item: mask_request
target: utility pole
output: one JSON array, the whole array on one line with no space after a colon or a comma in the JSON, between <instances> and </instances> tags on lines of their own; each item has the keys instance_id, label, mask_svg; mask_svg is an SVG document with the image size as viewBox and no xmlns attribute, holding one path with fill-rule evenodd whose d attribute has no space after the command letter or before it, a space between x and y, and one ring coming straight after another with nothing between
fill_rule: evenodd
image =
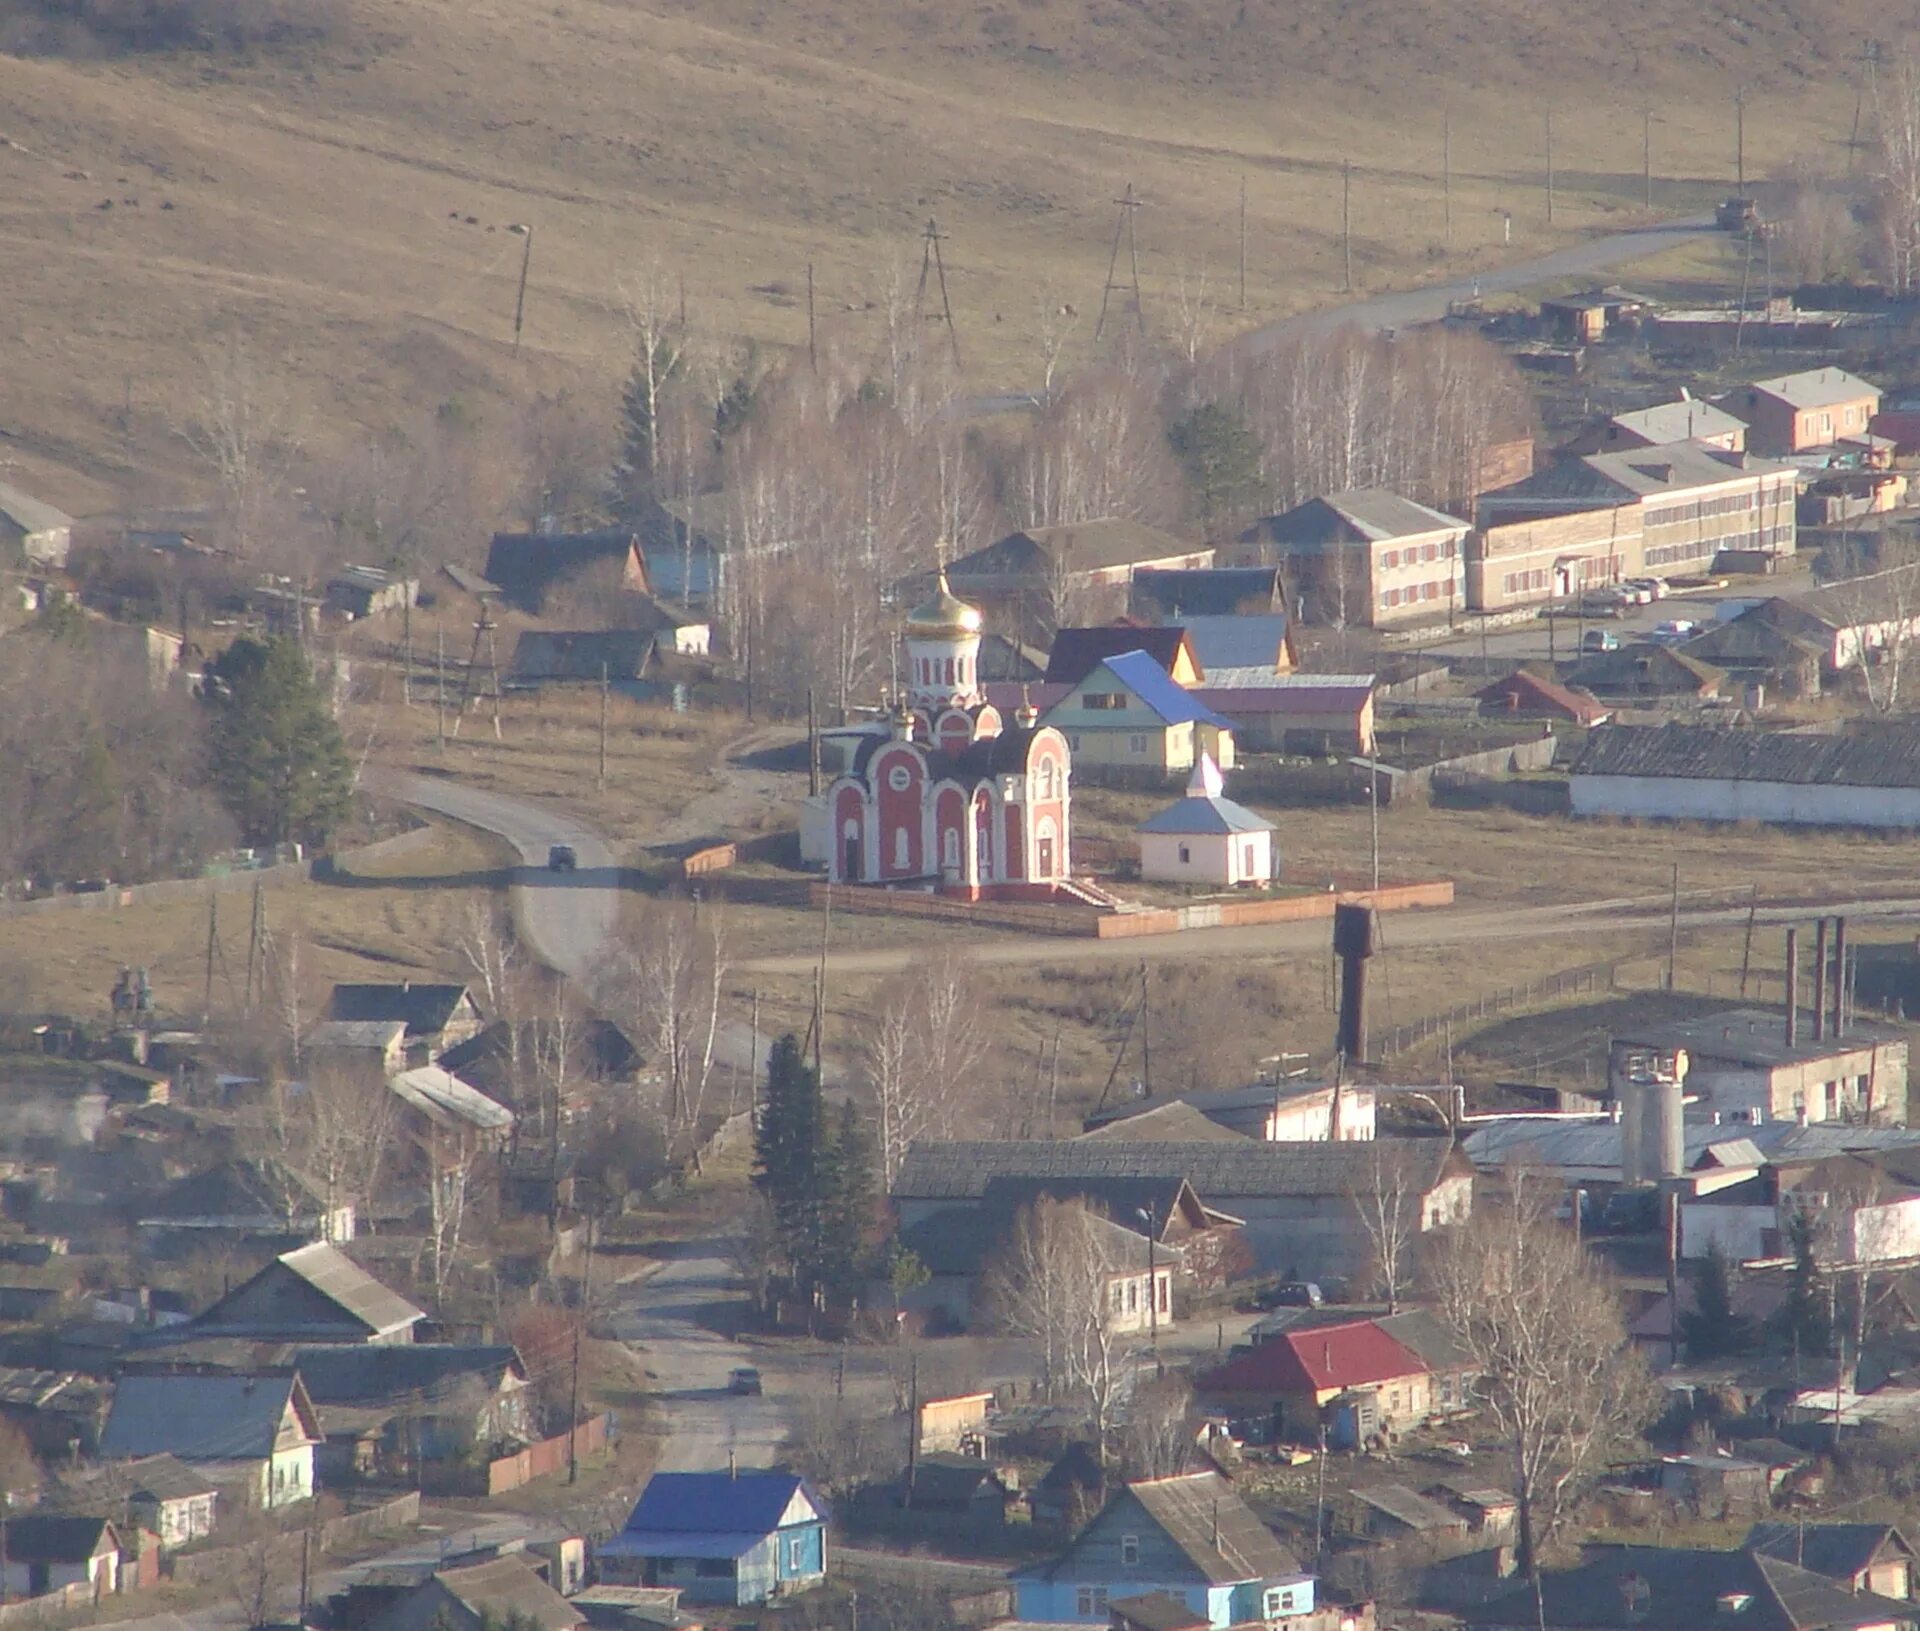
<instances>
[{"instance_id":1,"label":"utility pole","mask_svg":"<svg viewBox=\"0 0 1920 1631\"><path fill-rule=\"evenodd\" d=\"M1651 135L1652 113L1651 104L1643 109L1643 208L1650 212L1653 205L1651 150Z\"/></svg>"},{"instance_id":2,"label":"utility pole","mask_svg":"<svg viewBox=\"0 0 1920 1631\"><path fill-rule=\"evenodd\" d=\"M1380 764L1377 745L1374 755L1369 762L1369 792L1371 871L1372 888L1376 895L1380 886L1380 846L1378 812L1379 808Z\"/></svg>"},{"instance_id":3,"label":"utility pole","mask_svg":"<svg viewBox=\"0 0 1920 1631\"><path fill-rule=\"evenodd\" d=\"M1553 114L1549 109L1545 116L1546 174L1546 220L1549 225L1553 224L1555 209L1555 166L1553 136Z\"/></svg>"},{"instance_id":4,"label":"utility pole","mask_svg":"<svg viewBox=\"0 0 1920 1631\"><path fill-rule=\"evenodd\" d=\"M1139 278L1135 216L1142 203L1129 181L1121 198L1114 200L1118 211L1101 305L1094 336L1096 343L1104 329L1111 293L1123 288L1130 290L1137 325L1144 330L1144 318ZM1130 280L1128 284L1116 284L1115 275L1123 237L1129 250Z\"/></svg>"},{"instance_id":5,"label":"utility pole","mask_svg":"<svg viewBox=\"0 0 1920 1631\"><path fill-rule=\"evenodd\" d=\"M1152 1096L1150 1036L1150 964L1143 958L1141 965L1142 990L1141 997L1141 1037L1143 1085L1147 1098Z\"/></svg>"},{"instance_id":6,"label":"utility pole","mask_svg":"<svg viewBox=\"0 0 1920 1631\"><path fill-rule=\"evenodd\" d=\"M444 755L446 744L445 715L445 674L444 629L436 630L436 706L438 750Z\"/></svg>"},{"instance_id":7,"label":"utility pole","mask_svg":"<svg viewBox=\"0 0 1920 1631\"><path fill-rule=\"evenodd\" d=\"M1678 885L1678 863L1674 862L1672 870L1669 955L1667 971L1666 988L1669 994L1677 990L1677 959L1679 896Z\"/></svg>"},{"instance_id":8,"label":"utility pole","mask_svg":"<svg viewBox=\"0 0 1920 1631\"><path fill-rule=\"evenodd\" d=\"M600 692L598 760L598 787L604 791L607 781L609 674L608 665L603 661Z\"/></svg>"},{"instance_id":9,"label":"utility pole","mask_svg":"<svg viewBox=\"0 0 1920 1631\"><path fill-rule=\"evenodd\" d=\"M1240 182L1239 213L1239 309L1245 311L1247 307L1247 249L1248 241L1247 208L1247 180L1243 172Z\"/></svg>"},{"instance_id":10,"label":"utility pole","mask_svg":"<svg viewBox=\"0 0 1920 1631\"><path fill-rule=\"evenodd\" d=\"M956 329L950 302L941 246L947 236L938 229L936 218L929 217L923 232L923 259L916 299L916 313L925 321L925 294L930 272L936 273L941 305L940 319L948 329L954 367L959 368L961 362Z\"/></svg>"},{"instance_id":11,"label":"utility pole","mask_svg":"<svg viewBox=\"0 0 1920 1631\"><path fill-rule=\"evenodd\" d=\"M1443 227L1444 241L1449 248L1452 242L1451 175L1451 115L1449 107L1443 114Z\"/></svg>"},{"instance_id":12,"label":"utility pole","mask_svg":"<svg viewBox=\"0 0 1920 1631\"><path fill-rule=\"evenodd\" d=\"M1745 86L1736 87L1735 97L1736 113L1736 196L1745 196L1744 162L1744 118Z\"/></svg>"},{"instance_id":13,"label":"utility pole","mask_svg":"<svg viewBox=\"0 0 1920 1631\"><path fill-rule=\"evenodd\" d=\"M1749 912L1746 925L1740 980L1740 996L1743 1001L1747 994L1753 939L1757 915L1757 884L1751 885Z\"/></svg>"},{"instance_id":14,"label":"utility pole","mask_svg":"<svg viewBox=\"0 0 1920 1631\"><path fill-rule=\"evenodd\" d=\"M1343 292L1351 293L1353 288L1352 265L1351 204L1351 161L1343 159L1342 170L1342 243L1343 265Z\"/></svg>"},{"instance_id":15,"label":"utility pole","mask_svg":"<svg viewBox=\"0 0 1920 1631\"><path fill-rule=\"evenodd\" d=\"M508 230L523 235L523 257L519 275L514 320L513 353L517 358L520 352L533 232L531 224L522 223L510 226Z\"/></svg>"},{"instance_id":16,"label":"utility pole","mask_svg":"<svg viewBox=\"0 0 1920 1631\"><path fill-rule=\"evenodd\" d=\"M209 921L205 959L203 1011L204 1018L210 1022L214 975L214 967L217 948L217 893L209 893Z\"/></svg>"},{"instance_id":17,"label":"utility pole","mask_svg":"<svg viewBox=\"0 0 1920 1631\"><path fill-rule=\"evenodd\" d=\"M807 264L807 306L808 328L808 353L811 372L818 373L814 262L810 261Z\"/></svg>"},{"instance_id":18,"label":"utility pole","mask_svg":"<svg viewBox=\"0 0 1920 1631\"><path fill-rule=\"evenodd\" d=\"M261 884L256 880L253 890L245 987L244 1008L250 1014L252 1010L256 991L256 969L259 961L264 921L264 904ZM264 996L264 979L260 990Z\"/></svg>"}]
</instances>

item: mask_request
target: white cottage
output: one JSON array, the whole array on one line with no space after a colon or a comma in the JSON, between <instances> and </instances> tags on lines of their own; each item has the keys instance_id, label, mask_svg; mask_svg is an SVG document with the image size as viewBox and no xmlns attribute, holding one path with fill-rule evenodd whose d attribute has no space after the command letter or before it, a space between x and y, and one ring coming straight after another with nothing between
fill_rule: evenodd
<instances>
[{"instance_id":1,"label":"white cottage","mask_svg":"<svg viewBox=\"0 0 1920 1631\"><path fill-rule=\"evenodd\" d=\"M1139 826L1142 880L1229 886L1267 883L1273 877L1273 823L1223 795L1223 776L1213 761L1203 753L1197 758L1184 798Z\"/></svg>"}]
</instances>

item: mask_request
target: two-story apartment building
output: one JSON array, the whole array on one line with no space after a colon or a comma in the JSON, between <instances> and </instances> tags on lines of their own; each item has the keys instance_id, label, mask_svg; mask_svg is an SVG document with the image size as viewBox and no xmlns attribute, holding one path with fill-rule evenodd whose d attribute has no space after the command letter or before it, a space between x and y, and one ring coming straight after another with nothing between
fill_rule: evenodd
<instances>
[{"instance_id":1,"label":"two-story apartment building","mask_svg":"<svg viewBox=\"0 0 1920 1631\"><path fill-rule=\"evenodd\" d=\"M1463 547L1470 523L1383 489L1360 489L1311 499L1282 514L1263 518L1240 536L1241 550L1257 552L1264 562L1278 565L1291 583L1301 620L1328 626L1384 626L1440 616L1464 606Z\"/></svg>"},{"instance_id":2,"label":"two-story apartment building","mask_svg":"<svg viewBox=\"0 0 1920 1631\"><path fill-rule=\"evenodd\" d=\"M1795 552L1798 473L1789 465L1692 441L1574 457L1481 498L1466 560L1466 600L1471 609L1487 611L1561 598L1646 572L1675 573L1706 570L1721 551L1736 550L1776 556Z\"/></svg>"},{"instance_id":3,"label":"two-story apartment building","mask_svg":"<svg viewBox=\"0 0 1920 1631\"><path fill-rule=\"evenodd\" d=\"M1747 444L1754 452L1777 457L1829 446L1840 440L1866 435L1879 408L1882 394L1879 388L1838 367L1828 367L1759 381L1721 396L1718 403L1748 424Z\"/></svg>"}]
</instances>

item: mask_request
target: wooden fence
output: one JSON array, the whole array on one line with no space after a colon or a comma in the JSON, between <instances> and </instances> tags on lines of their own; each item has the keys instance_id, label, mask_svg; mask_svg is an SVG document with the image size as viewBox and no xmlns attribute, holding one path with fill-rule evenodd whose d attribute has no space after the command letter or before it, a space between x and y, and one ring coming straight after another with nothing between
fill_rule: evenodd
<instances>
[{"instance_id":1,"label":"wooden fence","mask_svg":"<svg viewBox=\"0 0 1920 1631\"><path fill-rule=\"evenodd\" d=\"M608 1413L584 1421L570 1432L564 1432L503 1457L477 1464L429 1463L422 1468L421 1484L428 1494L444 1496L499 1496L534 1480L552 1475L568 1467L570 1444L577 1444L577 1453L583 1457L604 1451L611 1441L612 1415Z\"/></svg>"},{"instance_id":2,"label":"wooden fence","mask_svg":"<svg viewBox=\"0 0 1920 1631\"><path fill-rule=\"evenodd\" d=\"M421 1496L418 1490L405 1492L356 1511L346 1513L315 1526L313 1546L323 1555L354 1547L390 1531L411 1527L419 1521ZM175 1554L168 1559L168 1573L177 1582L192 1585L222 1584L241 1576L252 1561L246 1558L246 1547L227 1545ZM295 1528L274 1537L271 1542L274 1566L291 1570L298 1568L306 1531Z\"/></svg>"}]
</instances>

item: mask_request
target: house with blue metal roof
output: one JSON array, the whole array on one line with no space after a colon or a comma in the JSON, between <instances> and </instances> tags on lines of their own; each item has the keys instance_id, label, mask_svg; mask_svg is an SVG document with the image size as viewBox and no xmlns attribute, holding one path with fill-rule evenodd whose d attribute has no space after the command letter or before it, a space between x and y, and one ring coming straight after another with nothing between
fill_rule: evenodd
<instances>
[{"instance_id":1,"label":"house with blue metal roof","mask_svg":"<svg viewBox=\"0 0 1920 1631\"><path fill-rule=\"evenodd\" d=\"M799 1476L782 1472L744 1473L661 1472L651 1477L621 1532L597 1548L596 1559L603 1584L678 1588L689 1602L752 1605L825 1581L827 1506Z\"/></svg>"},{"instance_id":2,"label":"house with blue metal roof","mask_svg":"<svg viewBox=\"0 0 1920 1631\"><path fill-rule=\"evenodd\" d=\"M1182 687L1146 651L1130 651L1105 658L1047 711L1043 722L1066 735L1076 770L1104 769L1141 773L1154 779L1189 772L1202 752L1224 769L1233 765L1233 725Z\"/></svg>"}]
</instances>

